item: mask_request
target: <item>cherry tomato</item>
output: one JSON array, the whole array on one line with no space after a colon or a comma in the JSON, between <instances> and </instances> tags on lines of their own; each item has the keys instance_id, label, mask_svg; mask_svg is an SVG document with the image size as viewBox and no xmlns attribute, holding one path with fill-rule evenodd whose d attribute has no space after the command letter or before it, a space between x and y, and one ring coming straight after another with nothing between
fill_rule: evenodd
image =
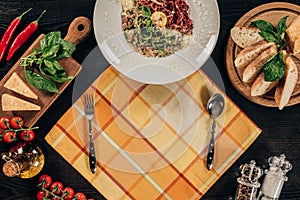
<instances>
[{"instance_id":1,"label":"cherry tomato","mask_svg":"<svg viewBox=\"0 0 300 200\"><path fill-rule=\"evenodd\" d=\"M52 183L52 179L51 176L47 175L48 174L44 174L39 177L39 181L40 185L44 188L48 188L51 184Z\"/></svg>"},{"instance_id":2,"label":"cherry tomato","mask_svg":"<svg viewBox=\"0 0 300 200\"><path fill-rule=\"evenodd\" d=\"M10 124L11 128L17 129L21 128L24 124L24 122L23 118L19 116L17 116L13 117L10 121Z\"/></svg>"},{"instance_id":3,"label":"cherry tomato","mask_svg":"<svg viewBox=\"0 0 300 200\"><path fill-rule=\"evenodd\" d=\"M4 138L4 132L1 128L0 130L0 142L2 142Z\"/></svg>"},{"instance_id":4,"label":"cherry tomato","mask_svg":"<svg viewBox=\"0 0 300 200\"><path fill-rule=\"evenodd\" d=\"M55 181L55 183L54 181L50 187L50 189L54 194L59 195L63 190L63 184L61 182L57 181Z\"/></svg>"},{"instance_id":5,"label":"cherry tomato","mask_svg":"<svg viewBox=\"0 0 300 200\"><path fill-rule=\"evenodd\" d=\"M23 141L29 142L33 140L35 136L35 134L33 130L25 130L21 132L20 136Z\"/></svg>"},{"instance_id":6,"label":"cherry tomato","mask_svg":"<svg viewBox=\"0 0 300 200\"><path fill-rule=\"evenodd\" d=\"M8 129L10 123L10 119L7 117L4 116L0 117L0 128L4 130Z\"/></svg>"},{"instance_id":7,"label":"cherry tomato","mask_svg":"<svg viewBox=\"0 0 300 200\"><path fill-rule=\"evenodd\" d=\"M86 200L86 198L85 194L84 194L81 192L77 192L75 195L75 199L78 200Z\"/></svg>"},{"instance_id":8,"label":"cherry tomato","mask_svg":"<svg viewBox=\"0 0 300 200\"><path fill-rule=\"evenodd\" d=\"M11 143L17 141L16 133L13 131L8 131L4 133L4 141L7 143Z\"/></svg>"},{"instance_id":9,"label":"cherry tomato","mask_svg":"<svg viewBox=\"0 0 300 200\"><path fill-rule=\"evenodd\" d=\"M42 200L46 199L48 195L47 194L45 191L41 190L39 190L37 194L37 200Z\"/></svg>"},{"instance_id":10,"label":"cherry tomato","mask_svg":"<svg viewBox=\"0 0 300 200\"><path fill-rule=\"evenodd\" d=\"M62 194L63 199L67 200L71 200L74 196L74 192L73 188L70 187L66 187L63 191L63 196Z\"/></svg>"}]
</instances>

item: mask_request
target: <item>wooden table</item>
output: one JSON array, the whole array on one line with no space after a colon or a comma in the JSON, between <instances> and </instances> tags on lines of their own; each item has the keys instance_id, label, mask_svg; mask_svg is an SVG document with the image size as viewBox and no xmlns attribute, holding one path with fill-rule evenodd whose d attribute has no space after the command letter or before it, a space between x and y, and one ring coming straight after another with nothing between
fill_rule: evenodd
<instances>
[{"instance_id":1,"label":"wooden table","mask_svg":"<svg viewBox=\"0 0 300 200\"><path fill-rule=\"evenodd\" d=\"M299 182L300 172L299 168L300 164L300 150L299 146L300 140L300 125L299 121L300 117L300 105L288 107L281 111L276 108L271 108L260 106L249 101L242 96L237 91L232 85L228 77L224 62L226 44L229 36L230 29L234 24L244 13L257 6L272 1L268 0L254 0L250 1L246 0L218 0L220 12L221 22L219 37L215 50L213 51L212 58L217 67L213 68L208 65L202 68L221 88L225 90L227 95L264 131L253 144L221 178L217 182L205 195L202 199L217 200L234 198L237 185L236 179L239 175L239 166L253 159L263 167L268 168L267 159L271 156L285 154L287 158L293 165L292 171L288 173L289 180L284 186L280 199L300 199L300 186ZM43 151L47 160L42 173L50 173L54 180L60 181L67 185L73 187L75 191L80 191L84 193L90 198L101 199L106 199L96 190L52 148L45 142L44 137L55 123L88 86L108 65L97 48L97 44L93 32L90 37L77 46L77 50L73 55L74 59L83 64L83 69L79 76L88 76L90 80L82 83L73 82L57 100L37 123L40 128L36 133L36 141ZM63 35L67 33L67 28L72 20L78 16L85 16L92 20L95 0L79 0L75 1L71 0L56 0L48 1L38 0L30 1L21 0L17 1L0 1L0 8L1 17L0 26L0 37L3 34L10 21L23 11L32 6L33 9L22 22L20 27L23 27L37 17L45 8L47 12L40 22L39 29L22 48L17 54L11 62L1 62L0 67L1 79L7 71L29 46L39 34L49 32L55 30L61 30ZM38 181L38 177L27 179L9 178L4 176L2 172L0 174L0 199L6 200L13 199L31 200L35 198L37 191L36 185ZM2 143L0 145L0 152L7 151L9 145ZM300 4L300 0L291 0L286 2ZM218 82L215 75L221 76L222 81ZM4 161L0 161L1 167Z\"/></svg>"}]
</instances>

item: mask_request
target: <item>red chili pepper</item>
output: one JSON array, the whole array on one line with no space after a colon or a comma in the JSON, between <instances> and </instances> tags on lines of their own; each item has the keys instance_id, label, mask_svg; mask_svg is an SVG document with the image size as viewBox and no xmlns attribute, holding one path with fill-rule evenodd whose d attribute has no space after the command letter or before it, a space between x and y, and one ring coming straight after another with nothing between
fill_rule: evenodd
<instances>
[{"instance_id":1,"label":"red chili pepper","mask_svg":"<svg viewBox=\"0 0 300 200\"><path fill-rule=\"evenodd\" d=\"M8 55L6 59L8 62L11 59L14 54L25 42L36 30L38 27L38 23L43 14L47 11L45 9L38 18L38 19L32 22L26 27L24 29L15 39L12 44L9 50Z\"/></svg>"},{"instance_id":2,"label":"red chili pepper","mask_svg":"<svg viewBox=\"0 0 300 200\"><path fill-rule=\"evenodd\" d=\"M21 20L23 16L29 12L32 8L29 9L21 14L21 15L15 18L10 24L6 30L1 40L0 45L0 61L1 61L3 57L7 47L17 27L20 23Z\"/></svg>"}]
</instances>

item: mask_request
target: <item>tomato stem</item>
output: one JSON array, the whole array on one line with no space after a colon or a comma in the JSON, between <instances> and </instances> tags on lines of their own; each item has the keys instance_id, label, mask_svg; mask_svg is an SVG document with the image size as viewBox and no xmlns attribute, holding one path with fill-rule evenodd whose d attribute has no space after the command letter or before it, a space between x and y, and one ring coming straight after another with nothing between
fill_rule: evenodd
<instances>
[{"instance_id":1,"label":"tomato stem","mask_svg":"<svg viewBox=\"0 0 300 200\"><path fill-rule=\"evenodd\" d=\"M8 125L8 129L3 131L5 132L3 133L10 131L12 131L16 133L16 132L23 131L34 130L39 128L39 127L25 128L22 127L18 129L14 129L9 126Z\"/></svg>"}]
</instances>

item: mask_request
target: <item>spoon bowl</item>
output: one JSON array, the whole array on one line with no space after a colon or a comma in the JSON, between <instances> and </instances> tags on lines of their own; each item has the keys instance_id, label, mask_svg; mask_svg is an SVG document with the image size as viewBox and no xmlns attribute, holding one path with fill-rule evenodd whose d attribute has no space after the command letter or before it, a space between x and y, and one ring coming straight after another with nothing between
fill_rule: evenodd
<instances>
[{"instance_id":1,"label":"spoon bowl","mask_svg":"<svg viewBox=\"0 0 300 200\"><path fill-rule=\"evenodd\" d=\"M225 106L225 102L223 96L221 94L217 93L213 95L212 95L209 100L207 104L207 110L211 117L211 118L216 119L223 111Z\"/></svg>"}]
</instances>

